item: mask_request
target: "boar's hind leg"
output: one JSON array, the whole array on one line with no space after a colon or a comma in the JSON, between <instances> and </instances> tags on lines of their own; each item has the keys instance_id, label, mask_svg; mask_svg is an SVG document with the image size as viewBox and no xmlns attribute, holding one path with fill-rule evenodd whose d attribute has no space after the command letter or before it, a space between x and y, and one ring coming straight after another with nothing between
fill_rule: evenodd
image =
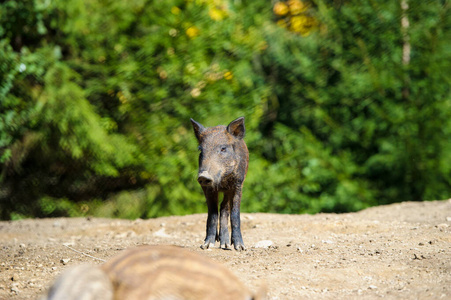
<instances>
[{"instance_id":1,"label":"boar's hind leg","mask_svg":"<svg viewBox=\"0 0 451 300\"><path fill-rule=\"evenodd\" d=\"M224 194L224 198L221 204L220 213L220 229L219 233L220 247L223 249L230 249L231 247L228 228L228 222L230 211L230 205L232 201L233 197L233 194L225 192Z\"/></svg>"},{"instance_id":2,"label":"boar's hind leg","mask_svg":"<svg viewBox=\"0 0 451 300\"><path fill-rule=\"evenodd\" d=\"M208 214L206 230L206 237L204 243L201 247L203 249L207 249L211 246L214 246L215 241L219 239L218 230L218 192L213 190L212 188L208 187L204 188L204 195L205 193L208 209Z\"/></svg>"},{"instance_id":3,"label":"boar's hind leg","mask_svg":"<svg viewBox=\"0 0 451 300\"><path fill-rule=\"evenodd\" d=\"M235 250L241 251L242 250L246 250L242 237L240 226L240 207L242 194L241 187L240 187L236 189L234 193L233 198L231 205L232 206L231 211L231 215L232 239L232 243L234 246Z\"/></svg>"}]
</instances>

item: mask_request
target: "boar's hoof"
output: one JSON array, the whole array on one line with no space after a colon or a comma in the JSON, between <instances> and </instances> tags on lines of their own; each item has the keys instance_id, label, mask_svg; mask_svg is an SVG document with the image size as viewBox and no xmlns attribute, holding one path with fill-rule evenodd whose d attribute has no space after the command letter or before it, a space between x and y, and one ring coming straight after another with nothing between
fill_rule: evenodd
<instances>
[{"instance_id":1,"label":"boar's hoof","mask_svg":"<svg viewBox=\"0 0 451 300\"><path fill-rule=\"evenodd\" d=\"M245 248L243 241L241 237L241 234L234 236L232 232L232 243L234 246L235 250L239 251L246 250L246 246Z\"/></svg>"},{"instance_id":2,"label":"boar's hoof","mask_svg":"<svg viewBox=\"0 0 451 300\"><path fill-rule=\"evenodd\" d=\"M240 251L245 251L246 249L247 248L243 245L245 244L239 244L235 243L234 246L235 250Z\"/></svg>"},{"instance_id":3,"label":"boar's hoof","mask_svg":"<svg viewBox=\"0 0 451 300\"><path fill-rule=\"evenodd\" d=\"M235 250L240 251L246 251L246 247L243 245L236 245L234 246Z\"/></svg>"},{"instance_id":4,"label":"boar's hoof","mask_svg":"<svg viewBox=\"0 0 451 300\"><path fill-rule=\"evenodd\" d=\"M202 245L199 247L204 250L211 248L209 247L213 248L214 247L214 243L212 243L208 241L207 241Z\"/></svg>"},{"instance_id":5,"label":"boar's hoof","mask_svg":"<svg viewBox=\"0 0 451 300\"><path fill-rule=\"evenodd\" d=\"M231 250L231 245L227 243L223 244L221 244L220 247L221 249L226 250Z\"/></svg>"}]
</instances>

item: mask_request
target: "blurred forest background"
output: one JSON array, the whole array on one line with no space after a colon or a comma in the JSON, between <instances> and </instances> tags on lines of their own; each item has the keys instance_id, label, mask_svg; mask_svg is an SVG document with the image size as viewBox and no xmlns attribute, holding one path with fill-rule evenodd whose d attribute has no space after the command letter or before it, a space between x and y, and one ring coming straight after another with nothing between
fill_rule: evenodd
<instances>
[{"instance_id":1,"label":"blurred forest background","mask_svg":"<svg viewBox=\"0 0 451 300\"><path fill-rule=\"evenodd\" d=\"M389 0L292 0L288 1L242 0L5 0L0 3L0 217L5 220L30 217L83 216L87 215L128 218L146 218L167 215L206 212L202 190L196 181L198 149L189 119L193 118L206 126L225 125L239 116L246 116L246 139L250 152L250 166L244 189L242 210L249 212L307 213L355 211L369 206L394 202L451 198L451 14L449 1Z\"/></svg>"}]
</instances>

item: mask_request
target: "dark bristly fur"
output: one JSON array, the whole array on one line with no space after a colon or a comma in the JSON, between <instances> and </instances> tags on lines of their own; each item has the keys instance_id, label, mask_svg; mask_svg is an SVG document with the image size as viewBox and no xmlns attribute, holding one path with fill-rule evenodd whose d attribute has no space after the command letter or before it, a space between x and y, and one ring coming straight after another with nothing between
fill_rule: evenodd
<instances>
[{"instance_id":1,"label":"dark bristly fur","mask_svg":"<svg viewBox=\"0 0 451 300\"><path fill-rule=\"evenodd\" d=\"M240 208L242 193L242 189L248 168L249 155L247 147L243 139L245 135L245 130L244 117L240 117L230 123L227 127L222 125L206 128L199 123L191 119L195 135L199 143L199 164L198 181L202 188L205 195L208 209L206 236L204 243L201 247L204 249L214 245L215 241L220 241L220 248L229 249L232 243L235 249L240 251L245 250L240 227ZM218 196L219 191L223 193L224 197L220 207L220 212L218 216L218 207L219 203ZM231 232L231 244L230 242L228 228L228 219L230 214ZM218 230L218 218L219 216L219 233Z\"/></svg>"}]
</instances>

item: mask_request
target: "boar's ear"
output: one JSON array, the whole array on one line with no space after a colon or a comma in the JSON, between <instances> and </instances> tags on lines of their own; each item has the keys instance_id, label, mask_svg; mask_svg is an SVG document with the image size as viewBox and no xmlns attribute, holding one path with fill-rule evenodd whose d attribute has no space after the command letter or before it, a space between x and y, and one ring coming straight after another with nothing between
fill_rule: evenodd
<instances>
[{"instance_id":1,"label":"boar's ear","mask_svg":"<svg viewBox=\"0 0 451 300\"><path fill-rule=\"evenodd\" d=\"M191 120L190 118L194 131L195 135L198 141L200 142L200 136L205 129L203 125L197 122L191 118Z\"/></svg>"},{"instance_id":2,"label":"boar's ear","mask_svg":"<svg viewBox=\"0 0 451 300\"><path fill-rule=\"evenodd\" d=\"M240 139L244 138L245 134L245 130L244 117L241 117L231 122L227 127L227 131L231 134Z\"/></svg>"}]
</instances>

